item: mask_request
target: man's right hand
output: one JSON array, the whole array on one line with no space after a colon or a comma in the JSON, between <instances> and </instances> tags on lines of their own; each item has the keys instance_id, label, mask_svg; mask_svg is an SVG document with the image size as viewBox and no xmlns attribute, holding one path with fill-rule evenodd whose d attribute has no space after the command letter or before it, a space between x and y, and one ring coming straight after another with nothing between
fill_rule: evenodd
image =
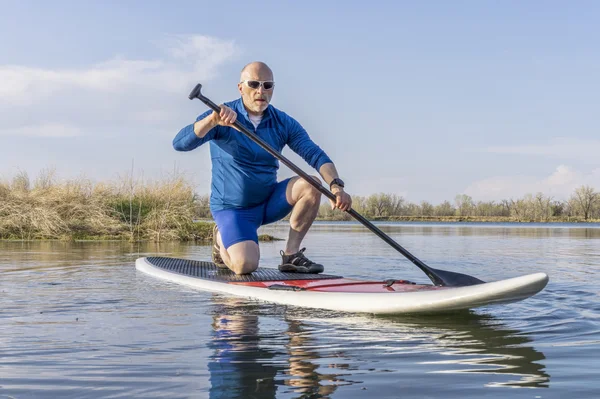
<instances>
[{"instance_id":1,"label":"man's right hand","mask_svg":"<svg viewBox=\"0 0 600 399\"><path fill-rule=\"evenodd\" d=\"M237 113L230 108L222 104L220 106L220 112L216 113L214 110L209 116L194 123L193 129L197 137L202 138L212 129L218 125L223 126L233 127L234 129L239 130L233 125L237 118Z\"/></svg>"},{"instance_id":2,"label":"man's right hand","mask_svg":"<svg viewBox=\"0 0 600 399\"><path fill-rule=\"evenodd\" d=\"M233 125L237 118L237 113L230 108L222 104L220 106L221 111L217 114L214 110L211 115L212 121L215 126L218 125L223 126L234 127Z\"/></svg>"}]
</instances>

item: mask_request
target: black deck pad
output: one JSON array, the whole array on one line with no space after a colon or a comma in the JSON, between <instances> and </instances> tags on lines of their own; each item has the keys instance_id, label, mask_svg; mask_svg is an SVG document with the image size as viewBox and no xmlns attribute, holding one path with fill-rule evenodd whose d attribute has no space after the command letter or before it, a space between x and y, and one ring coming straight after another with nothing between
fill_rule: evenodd
<instances>
[{"instance_id":1,"label":"black deck pad","mask_svg":"<svg viewBox=\"0 0 600 399\"><path fill-rule=\"evenodd\" d=\"M265 268L259 267L254 273L247 275L237 275L228 269L220 268L210 262L163 257L146 257L147 261L154 266L163 270L187 276L208 280L227 282L256 282L275 281L298 280L315 280L338 279L343 277L334 275L320 274L290 273L285 273L273 268Z\"/></svg>"}]
</instances>

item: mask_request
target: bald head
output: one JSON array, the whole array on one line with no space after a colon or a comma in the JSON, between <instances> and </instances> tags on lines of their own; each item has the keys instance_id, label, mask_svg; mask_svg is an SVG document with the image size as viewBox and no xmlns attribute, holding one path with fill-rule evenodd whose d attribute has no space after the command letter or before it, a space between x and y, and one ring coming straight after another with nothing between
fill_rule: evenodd
<instances>
[{"instance_id":1,"label":"bald head","mask_svg":"<svg viewBox=\"0 0 600 399\"><path fill-rule=\"evenodd\" d=\"M242 69L241 74L240 81L249 80L253 80L266 81L273 80L273 73L271 69L263 62L256 61L248 64Z\"/></svg>"},{"instance_id":2,"label":"bald head","mask_svg":"<svg viewBox=\"0 0 600 399\"><path fill-rule=\"evenodd\" d=\"M272 97L274 89L273 78L273 74L270 68L264 62L253 62L248 64L242 69L241 74L240 83L238 83L238 88L242 98L245 107L249 114L260 116L268 107ZM270 82L267 87L263 86L266 82Z\"/></svg>"}]
</instances>

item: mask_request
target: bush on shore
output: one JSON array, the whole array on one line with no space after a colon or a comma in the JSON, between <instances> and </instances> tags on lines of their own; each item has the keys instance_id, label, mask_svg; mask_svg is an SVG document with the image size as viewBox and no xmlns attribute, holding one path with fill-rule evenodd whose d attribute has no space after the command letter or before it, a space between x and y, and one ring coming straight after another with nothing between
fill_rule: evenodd
<instances>
[{"instance_id":1,"label":"bush on shore","mask_svg":"<svg viewBox=\"0 0 600 399\"><path fill-rule=\"evenodd\" d=\"M193 188L181 174L176 173L145 184L129 175L123 177L116 183L95 183L88 179L82 178L59 182L53 170L44 170L32 184L26 173L20 173L9 182L0 182L0 238L29 240L34 239L115 239L164 241L175 240L196 240L210 238L211 223L202 222L194 223L195 194Z\"/></svg>"}]
</instances>

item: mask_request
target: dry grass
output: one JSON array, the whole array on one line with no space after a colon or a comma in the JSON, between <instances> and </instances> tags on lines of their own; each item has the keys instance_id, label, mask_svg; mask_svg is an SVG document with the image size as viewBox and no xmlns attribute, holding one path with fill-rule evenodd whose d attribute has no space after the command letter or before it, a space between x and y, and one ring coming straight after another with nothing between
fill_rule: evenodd
<instances>
[{"instance_id":1,"label":"dry grass","mask_svg":"<svg viewBox=\"0 0 600 399\"><path fill-rule=\"evenodd\" d=\"M177 172L156 181L144 183L142 179L133 179L132 173L120 178L116 183L95 183L84 177L60 182L52 170L43 170L32 185L27 173L20 173L9 182L0 182L0 238L29 240L34 239L117 239L161 241L201 239L206 230L192 222L196 205L193 187Z\"/></svg>"},{"instance_id":2,"label":"dry grass","mask_svg":"<svg viewBox=\"0 0 600 399\"><path fill-rule=\"evenodd\" d=\"M175 175L170 178L144 186L139 199L140 203L147 204L148 211L140 224L141 229L145 232L146 238L157 241L184 239L186 235L191 229L194 213L194 194L193 187L181 176Z\"/></svg>"}]
</instances>

